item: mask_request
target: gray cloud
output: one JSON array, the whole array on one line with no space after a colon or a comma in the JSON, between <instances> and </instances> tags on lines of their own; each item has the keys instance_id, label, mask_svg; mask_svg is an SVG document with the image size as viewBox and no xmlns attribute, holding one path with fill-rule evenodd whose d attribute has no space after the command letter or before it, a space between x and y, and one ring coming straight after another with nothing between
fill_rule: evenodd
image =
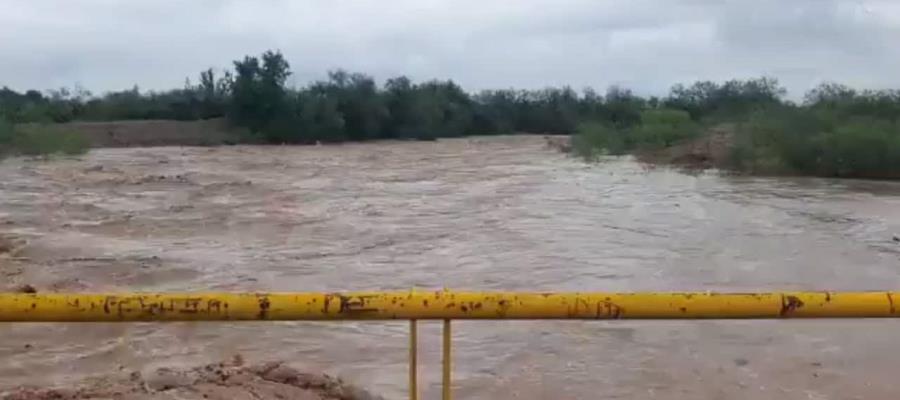
<instances>
[{"instance_id":1,"label":"gray cloud","mask_svg":"<svg viewBox=\"0 0 900 400\"><path fill-rule=\"evenodd\" d=\"M47 0L0 0L0 86L43 89L78 84L98 92L140 85L151 90L179 87L187 75L193 77L204 67L229 67L231 60L271 48L282 50L292 64L296 84L323 77L326 70L340 67L372 74L381 79L404 73L416 79L451 78L472 90L510 86L528 88L567 84L577 87L622 84L642 93L663 93L674 83L705 79L745 78L766 75L779 78L796 96L822 80L835 80L862 87L900 87L900 48L894 45L900 37L900 4L892 0L634 0L626 2L615 0L403 0L215 1L131 0L127 2L108 0L59 1Z\"/></svg>"}]
</instances>

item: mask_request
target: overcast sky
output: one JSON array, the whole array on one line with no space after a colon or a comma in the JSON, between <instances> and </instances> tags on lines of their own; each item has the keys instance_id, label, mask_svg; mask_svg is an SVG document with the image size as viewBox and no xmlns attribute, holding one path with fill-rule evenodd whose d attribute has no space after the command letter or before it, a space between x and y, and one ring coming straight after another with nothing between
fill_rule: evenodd
<instances>
[{"instance_id":1,"label":"overcast sky","mask_svg":"<svg viewBox=\"0 0 900 400\"><path fill-rule=\"evenodd\" d=\"M326 71L337 67L371 74L380 80L403 73L415 79L451 78L470 90L513 87L534 88L550 85L592 86L601 89L617 83L643 94L664 94L673 83L706 79L719 80L767 75L778 78L795 96L823 80L834 80L860 87L900 87L900 0L376 0L367 1L315 0L226 1L202 0L0 0L0 84L20 90L28 88L46 89L77 84L95 92L139 86L150 90L181 87L186 76L194 78L201 69L229 67L232 60L269 49L281 49L295 72L290 82L298 85L323 77Z\"/></svg>"}]
</instances>

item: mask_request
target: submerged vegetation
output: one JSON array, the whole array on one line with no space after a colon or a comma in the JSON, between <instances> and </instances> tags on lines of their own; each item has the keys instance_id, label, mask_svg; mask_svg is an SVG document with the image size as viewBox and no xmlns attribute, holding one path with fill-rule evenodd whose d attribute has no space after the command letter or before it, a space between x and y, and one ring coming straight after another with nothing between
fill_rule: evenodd
<instances>
[{"instance_id":1,"label":"submerged vegetation","mask_svg":"<svg viewBox=\"0 0 900 400\"><path fill-rule=\"evenodd\" d=\"M291 66L279 52L267 51L258 57L248 56L234 62L232 69L220 74L211 69L201 72L196 84L187 80L183 88L158 92L141 91L138 87L96 96L83 89L17 92L5 87L0 90L0 153L41 154L58 152L77 153L88 147L84 140L39 125L47 123L149 119L194 120L224 118L247 133L243 140L255 143L304 143L400 139L431 140L444 137L517 133L572 134L572 151L588 159L604 155L659 151L703 138L716 126L730 125L727 158L714 166L755 173L787 173L850 177L900 178L900 90L860 91L829 82L811 90L799 104L786 100L785 91L775 79L765 78L675 85L665 97L641 97L624 88L612 87L602 94L590 89L576 91L568 87L533 90L504 89L469 93L452 81L432 80L418 83L400 75L379 85L371 76L339 70L328 73L327 78L298 87L287 86Z\"/></svg>"}]
</instances>

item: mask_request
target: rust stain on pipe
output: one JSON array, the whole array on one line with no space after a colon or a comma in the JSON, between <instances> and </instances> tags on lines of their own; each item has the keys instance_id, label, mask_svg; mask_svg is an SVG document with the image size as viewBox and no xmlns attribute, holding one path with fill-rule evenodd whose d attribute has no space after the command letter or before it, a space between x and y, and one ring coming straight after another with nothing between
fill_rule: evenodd
<instances>
[{"instance_id":1,"label":"rust stain on pipe","mask_svg":"<svg viewBox=\"0 0 900 400\"><path fill-rule=\"evenodd\" d=\"M787 316L804 306L804 302L796 296L790 295L782 295L782 307L780 312L780 316Z\"/></svg>"},{"instance_id":2,"label":"rust stain on pipe","mask_svg":"<svg viewBox=\"0 0 900 400\"><path fill-rule=\"evenodd\" d=\"M263 295L259 295L258 300L259 308L258 319L263 320L267 319L269 310L271 306L271 304L267 296Z\"/></svg>"}]
</instances>

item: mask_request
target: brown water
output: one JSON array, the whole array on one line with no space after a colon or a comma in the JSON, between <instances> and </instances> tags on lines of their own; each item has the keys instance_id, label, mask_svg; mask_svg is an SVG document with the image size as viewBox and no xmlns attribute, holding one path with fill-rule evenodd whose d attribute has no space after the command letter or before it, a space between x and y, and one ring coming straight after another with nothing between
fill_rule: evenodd
<instances>
[{"instance_id":1,"label":"brown water","mask_svg":"<svg viewBox=\"0 0 900 400\"><path fill-rule=\"evenodd\" d=\"M565 291L832 289L836 290L897 289L900 285L900 245L890 239L900 228L900 184L880 182L686 175L663 169L647 169L629 160L611 160L589 166L545 148L541 137L502 137L423 142L357 144L340 146L101 149L79 159L48 162L8 160L0 164L0 235L29 242L13 257L0 258L0 271L6 290L26 282L44 291L253 291L323 291L428 288ZM888 320L821 320L817 321L550 322L488 321L455 323L455 381L458 398L548 399L586 398L663 399L886 399L900 394L899 323ZM390 398L405 398L407 323L0 324L0 389L22 384L62 383L165 365L197 365L239 353L249 360L284 359L299 367L335 373ZM424 396L439 396L439 325L423 322L420 350Z\"/></svg>"}]
</instances>

